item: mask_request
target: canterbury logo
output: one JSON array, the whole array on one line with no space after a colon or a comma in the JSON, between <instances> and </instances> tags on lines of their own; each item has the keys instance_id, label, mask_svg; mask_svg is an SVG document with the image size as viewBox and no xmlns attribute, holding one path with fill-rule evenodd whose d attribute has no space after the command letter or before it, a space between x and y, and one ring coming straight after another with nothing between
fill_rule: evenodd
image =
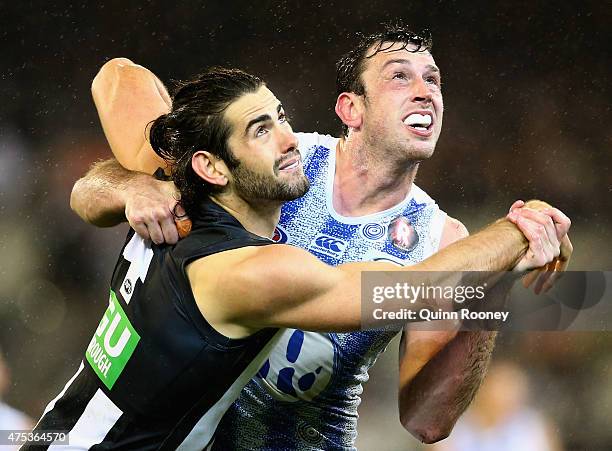
<instances>
[{"instance_id":1,"label":"canterbury logo","mask_svg":"<svg viewBox=\"0 0 612 451\"><path fill-rule=\"evenodd\" d=\"M320 236L316 238L315 243L322 248L338 253L343 251L343 247L347 244L341 240L330 237L324 236Z\"/></svg>"}]
</instances>

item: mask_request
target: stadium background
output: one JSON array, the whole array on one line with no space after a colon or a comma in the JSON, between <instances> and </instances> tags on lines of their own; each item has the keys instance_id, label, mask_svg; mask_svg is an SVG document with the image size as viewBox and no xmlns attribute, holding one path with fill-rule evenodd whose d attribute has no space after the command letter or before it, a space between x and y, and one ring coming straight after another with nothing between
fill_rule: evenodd
<instances>
[{"instance_id":1,"label":"stadium background","mask_svg":"<svg viewBox=\"0 0 612 451\"><path fill-rule=\"evenodd\" d=\"M107 286L126 228L97 230L82 223L69 209L69 193L74 182L94 160L109 155L89 93L89 85L99 66L110 57L125 56L150 68L165 81L189 76L209 64L234 65L262 76L285 105L295 130L336 133L339 127L334 114L334 61L351 47L355 31L373 31L381 21L396 18L433 31L435 60L442 71L446 111L443 131L434 157L421 166L417 182L449 213L463 221L472 232L506 211L513 199L540 197L562 208L574 220L571 234L575 247L572 269L611 270L612 179L609 173L612 160L612 89L609 78L612 67L612 9L602 1L554 2L397 2L262 2L146 2L139 6L120 2L0 2L0 278L0 344L13 376L5 401L36 418L72 373L107 302ZM514 333L500 337L496 358L508 357L526 369L532 388L529 402L552 421L565 449L612 449L612 358L610 333ZM397 345L392 343L366 385L361 415L359 444L363 450L420 449L398 424L395 391Z\"/></svg>"}]
</instances>

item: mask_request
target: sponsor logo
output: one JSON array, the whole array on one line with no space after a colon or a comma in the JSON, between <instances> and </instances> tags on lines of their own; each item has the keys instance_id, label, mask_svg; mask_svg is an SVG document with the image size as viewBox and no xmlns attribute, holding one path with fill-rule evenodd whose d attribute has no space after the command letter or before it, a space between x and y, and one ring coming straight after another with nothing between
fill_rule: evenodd
<instances>
[{"instance_id":1,"label":"sponsor logo","mask_svg":"<svg viewBox=\"0 0 612 451\"><path fill-rule=\"evenodd\" d=\"M279 227L277 226L274 231L274 236L273 234L272 240L277 243L286 243L288 240L288 236L286 232Z\"/></svg>"},{"instance_id":2,"label":"sponsor logo","mask_svg":"<svg viewBox=\"0 0 612 451\"><path fill-rule=\"evenodd\" d=\"M333 257L337 257L344 252L347 245L346 241L330 236L321 234L321 235L316 236L314 240L310 244L308 249L316 251Z\"/></svg>"},{"instance_id":3,"label":"sponsor logo","mask_svg":"<svg viewBox=\"0 0 612 451\"><path fill-rule=\"evenodd\" d=\"M114 293L111 289L108 307L95 333L88 346L86 353L86 359L94 371L109 390L113 387L133 353L140 339L139 335L132 325Z\"/></svg>"},{"instance_id":4,"label":"sponsor logo","mask_svg":"<svg viewBox=\"0 0 612 451\"><path fill-rule=\"evenodd\" d=\"M376 223L368 223L362 227L361 232L364 237L370 240L377 240L383 237L386 231L384 226L380 224Z\"/></svg>"},{"instance_id":5,"label":"sponsor logo","mask_svg":"<svg viewBox=\"0 0 612 451\"><path fill-rule=\"evenodd\" d=\"M321 236L316 239L315 242L318 246L337 253L341 252L344 249L340 246L344 246L344 241L331 237Z\"/></svg>"},{"instance_id":6,"label":"sponsor logo","mask_svg":"<svg viewBox=\"0 0 612 451\"><path fill-rule=\"evenodd\" d=\"M123 287L127 294L131 294L132 290L132 283L130 279L126 279L124 282Z\"/></svg>"}]
</instances>

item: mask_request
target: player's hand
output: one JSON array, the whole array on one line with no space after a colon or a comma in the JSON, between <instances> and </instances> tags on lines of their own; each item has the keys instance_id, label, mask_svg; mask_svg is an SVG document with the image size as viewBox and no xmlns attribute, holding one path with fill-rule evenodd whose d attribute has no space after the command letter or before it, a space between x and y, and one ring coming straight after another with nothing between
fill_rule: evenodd
<instances>
[{"instance_id":1,"label":"player's hand","mask_svg":"<svg viewBox=\"0 0 612 451\"><path fill-rule=\"evenodd\" d=\"M560 245L552 218L542 212L524 206L519 208L515 208L507 217L511 221L518 227L525 236L529 242L529 247L527 252L514 269L518 271L523 271L535 269L549 264L555 258L560 254Z\"/></svg>"},{"instance_id":2,"label":"player's hand","mask_svg":"<svg viewBox=\"0 0 612 451\"><path fill-rule=\"evenodd\" d=\"M567 233L571 225L570 219L563 213L559 209L552 208L543 210L544 213L550 215L554 222L560 242L560 255L551 262L545 266L532 271L523 278L523 286L528 287L534 284L534 293L539 294L542 292L547 292L556 282L561 277L568 266L573 252L573 246Z\"/></svg>"},{"instance_id":3,"label":"player's hand","mask_svg":"<svg viewBox=\"0 0 612 451\"><path fill-rule=\"evenodd\" d=\"M180 196L173 182L160 181L148 176L142 176L140 180L129 187L126 193L126 202L125 215L131 227L144 239L150 239L157 244L167 243L174 244L179 240L179 231L174 219L178 216L180 220L186 218L184 211L179 203Z\"/></svg>"},{"instance_id":4,"label":"player's hand","mask_svg":"<svg viewBox=\"0 0 612 451\"><path fill-rule=\"evenodd\" d=\"M519 227L530 241L530 248L524 259L517 265L516 270L532 269L531 265L549 259L551 249L555 258L534 269L523 278L523 286L528 287L535 282L534 289L536 294L548 291L561 276L568 266L573 251L573 247L567 234L571 225L570 219L559 210L541 201L531 201L526 204L520 200L512 205L508 218ZM537 235L543 232L547 232L545 238L540 240L540 244L537 243ZM542 214L546 215L549 219L543 218ZM558 254L556 250L558 244Z\"/></svg>"}]
</instances>

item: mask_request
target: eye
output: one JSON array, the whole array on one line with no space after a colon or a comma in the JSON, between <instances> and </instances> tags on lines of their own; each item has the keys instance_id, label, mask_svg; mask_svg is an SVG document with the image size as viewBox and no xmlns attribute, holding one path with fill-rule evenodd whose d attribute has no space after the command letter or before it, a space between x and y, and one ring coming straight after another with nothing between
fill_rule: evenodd
<instances>
[{"instance_id":1,"label":"eye","mask_svg":"<svg viewBox=\"0 0 612 451\"><path fill-rule=\"evenodd\" d=\"M259 126L255 131L255 137L259 137L262 136L267 133L267 129L263 126Z\"/></svg>"},{"instance_id":2,"label":"eye","mask_svg":"<svg viewBox=\"0 0 612 451\"><path fill-rule=\"evenodd\" d=\"M438 86L440 85L440 81L437 77L433 76L427 76L425 79L426 83L432 84Z\"/></svg>"},{"instance_id":3,"label":"eye","mask_svg":"<svg viewBox=\"0 0 612 451\"><path fill-rule=\"evenodd\" d=\"M407 77L405 73L403 72L395 72L393 75L392 79L399 79L403 80L407 79Z\"/></svg>"},{"instance_id":4,"label":"eye","mask_svg":"<svg viewBox=\"0 0 612 451\"><path fill-rule=\"evenodd\" d=\"M289 120L287 116L284 112L280 112L278 118L279 122L284 123L288 121Z\"/></svg>"}]
</instances>

